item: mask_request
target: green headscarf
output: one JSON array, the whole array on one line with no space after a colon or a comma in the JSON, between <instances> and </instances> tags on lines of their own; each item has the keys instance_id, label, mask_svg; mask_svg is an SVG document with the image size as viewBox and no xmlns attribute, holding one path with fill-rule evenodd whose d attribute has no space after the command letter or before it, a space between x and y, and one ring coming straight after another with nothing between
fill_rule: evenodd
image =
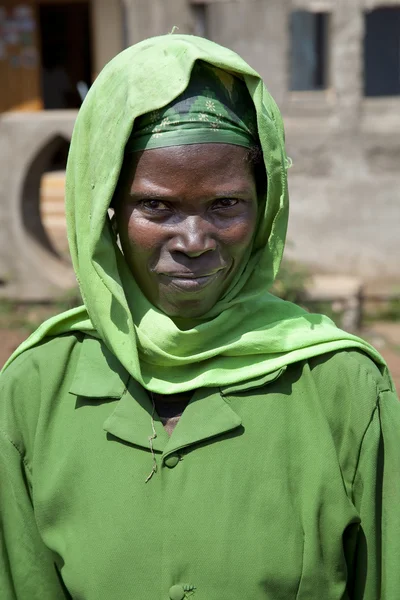
<instances>
[{"instance_id":1,"label":"green headscarf","mask_svg":"<svg viewBox=\"0 0 400 600\"><path fill-rule=\"evenodd\" d=\"M189 84L182 94L163 109L152 111L138 118L135 123L134 129L125 149L127 153L155 148L204 143L225 143L250 148L255 146L258 142L256 113L254 105L243 80L223 70L213 67L202 62L196 62L193 67Z\"/></svg>"},{"instance_id":2,"label":"green headscarf","mask_svg":"<svg viewBox=\"0 0 400 600\"><path fill-rule=\"evenodd\" d=\"M379 364L384 365L383 359L373 348L360 339L340 330L325 316L309 314L297 306L279 299L268 293L277 273L283 253L288 217L287 161L281 115L258 74L233 52L205 39L182 35L168 35L146 40L124 51L108 64L92 87L80 111L74 130L67 170L66 208L71 256L85 305L47 321L20 347L11 359L48 336L78 330L102 339L129 373L149 391L168 394L190 390L204 386L223 386L263 376L291 363L332 351L347 348L361 348ZM209 312L190 329L181 331L173 320L150 304L138 288L115 241L107 212L118 182L126 148L134 123L140 116L167 106L187 88L195 61L203 61L243 78L256 108L258 132L268 176L268 197L259 199L259 219L251 255L225 295Z\"/></svg>"}]
</instances>

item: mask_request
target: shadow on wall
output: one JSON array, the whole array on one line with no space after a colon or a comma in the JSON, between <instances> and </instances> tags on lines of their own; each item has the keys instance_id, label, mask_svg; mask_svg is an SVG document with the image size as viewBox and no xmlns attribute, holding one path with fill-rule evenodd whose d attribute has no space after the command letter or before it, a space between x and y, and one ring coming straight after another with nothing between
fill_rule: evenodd
<instances>
[{"instance_id":1,"label":"shadow on wall","mask_svg":"<svg viewBox=\"0 0 400 600\"><path fill-rule=\"evenodd\" d=\"M46 143L35 157L28 170L23 187L21 199L21 209L23 226L30 237L57 258L69 262L69 256L66 235L64 201L65 171L70 142L60 135L56 135Z\"/></svg>"}]
</instances>

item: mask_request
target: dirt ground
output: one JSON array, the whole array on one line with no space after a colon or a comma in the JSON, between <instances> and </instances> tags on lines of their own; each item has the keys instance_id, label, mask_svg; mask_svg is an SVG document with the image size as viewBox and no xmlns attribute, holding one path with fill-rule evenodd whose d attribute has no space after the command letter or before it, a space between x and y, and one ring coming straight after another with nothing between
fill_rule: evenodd
<instances>
[{"instance_id":1,"label":"dirt ground","mask_svg":"<svg viewBox=\"0 0 400 600\"><path fill-rule=\"evenodd\" d=\"M60 312L60 308L57 304L43 305L35 305L13 304L1 300L0 305L0 369L11 354L37 327L44 320ZM62 311L69 307L68 306L61 306Z\"/></svg>"},{"instance_id":2,"label":"dirt ground","mask_svg":"<svg viewBox=\"0 0 400 600\"><path fill-rule=\"evenodd\" d=\"M2 328L0 331L0 367L5 363L7 359L10 355L27 336L27 332L23 330L6 329Z\"/></svg>"},{"instance_id":3,"label":"dirt ground","mask_svg":"<svg viewBox=\"0 0 400 600\"><path fill-rule=\"evenodd\" d=\"M366 331L364 337L377 348L386 360L394 380L398 394L400 395L400 322L374 322Z\"/></svg>"},{"instance_id":4,"label":"dirt ground","mask_svg":"<svg viewBox=\"0 0 400 600\"><path fill-rule=\"evenodd\" d=\"M0 320L0 368L10 355L29 334L34 328L38 321L54 313L54 309L44 307L38 312L37 310L30 314L22 324L21 317L18 313L18 309L8 314L2 314ZM400 322L376 322L369 326L361 335L373 344L384 357L388 364L395 382L396 388L400 394ZM11 322L11 327L7 327L7 321Z\"/></svg>"}]
</instances>

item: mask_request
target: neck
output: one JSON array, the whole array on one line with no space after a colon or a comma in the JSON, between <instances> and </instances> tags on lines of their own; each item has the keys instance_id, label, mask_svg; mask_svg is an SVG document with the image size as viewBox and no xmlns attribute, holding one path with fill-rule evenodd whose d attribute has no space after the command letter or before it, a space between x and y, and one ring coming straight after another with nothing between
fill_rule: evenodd
<instances>
[{"instance_id":1,"label":"neck","mask_svg":"<svg viewBox=\"0 0 400 600\"><path fill-rule=\"evenodd\" d=\"M193 394L193 391L184 392L173 394L166 394L152 393L153 398L155 403L160 402L189 402Z\"/></svg>"}]
</instances>

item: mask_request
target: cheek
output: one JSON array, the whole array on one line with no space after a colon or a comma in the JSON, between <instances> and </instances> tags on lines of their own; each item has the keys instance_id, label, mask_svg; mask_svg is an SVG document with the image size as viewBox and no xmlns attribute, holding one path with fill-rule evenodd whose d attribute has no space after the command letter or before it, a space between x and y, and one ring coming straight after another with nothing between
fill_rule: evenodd
<instances>
[{"instance_id":1,"label":"cheek","mask_svg":"<svg viewBox=\"0 0 400 600\"><path fill-rule=\"evenodd\" d=\"M139 253L149 253L157 247L159 239L159 234L157 226L155 224L148 221L135 215L135 210L128 216L127 214L122 229L122 231L120 230L121 237L125 245Z\"/></svg>"},{"instance_id":2,"label":"cheek","mask_svg":"<svg viewBox=\"0 0 400 600\"><path fill-rule=\"evenodd\" d=\"M136 214L134 209L127 207L121 207L117 214L117 225L121 246L125 259L136 279L139 281L146 277L147 270L152 268L153 264L157 262L157 256L158 252L157 247L158 236L154 229L154 224L150 223Z\"/></svg>"},{"instance_id":3,"label":"cheek","mask_svg":"<svg viewBox=\"0 0 400 600\"><path fill-rule=\"evenodd\" d=\"M251 243L255 232L256 224L256 214L253 213L245 218L237 220L228 227L224 228L220 235L220 239L227 248L230 248L232 255L242 255Z\"/></svg>"}]
</instances>

